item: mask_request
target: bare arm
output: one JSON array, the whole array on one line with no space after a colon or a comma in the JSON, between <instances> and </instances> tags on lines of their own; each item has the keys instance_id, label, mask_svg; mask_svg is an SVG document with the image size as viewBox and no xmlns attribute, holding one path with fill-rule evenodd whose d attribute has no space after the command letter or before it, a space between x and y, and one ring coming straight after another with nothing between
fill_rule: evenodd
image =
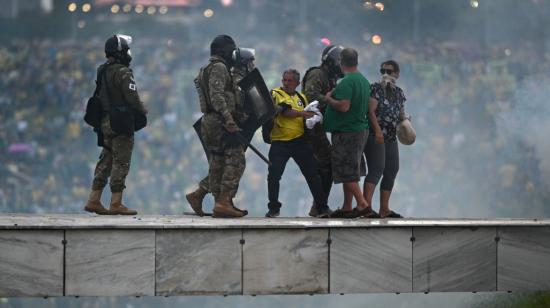
<instances>
[{"instance_id":1,"label":"bare arm","mask_svg":"<svg viewBox=\"0 0 550 308\"><path fill-rule=\"evenodd\" d=\"M313 112L301 111L291 109L287 109L281 113L283 116L291 118L295 118L300 117L309 118L313 116L314 114Z\"/></svg>"},{"instance_id":2,"label":"bare arm","mask_svg":"<svg viewBox=\"0 0 550 308\"><path fill-rule=\"evenodd\" d=\"M406 114L404 106L400 109L399 116L400 121L402 121L406 119L410 119L410 117Z\"/></svg>"},{"instance_id":3,"label":"bare arm","mask_svg":"<svg viewBox=\"0 0 550 308\"><path fill-rule=\"evenodd\" d=\"M326 103L336 110L340 112L345 112L349 111L351 105L351 101L346 99L341 100L337 100L333 98L332 97L332 90L325 95L325 99Z\"/></svg>"},{"instance_id":4,"label":"bare arm","mask_svg":"<svg viewBox=\"0 0 550 308\"><path fill-rule=\"evenodd\" d=\"M384 142L384 138L383 133L379 124L377 120L376 113L377 108L378 104L378 100L372 97L369 97L369 101L368 112L369 122L373 129L375 133L375 135L376 143L381 144L385 143Z\"/></svg>"},{"instance_id":5,"label":"bare arm","mask_svg":"<svg viewBox=\"0 0 550 308\"><path fill-rule=\"evenodd\" d=\"M381 132L381 129L377 120L376 113L377 108L378 104L378 100L372 97L369 97L368 113L369 121L370 124L373 128L375 132Z\"/></svg>"}]
</instances>

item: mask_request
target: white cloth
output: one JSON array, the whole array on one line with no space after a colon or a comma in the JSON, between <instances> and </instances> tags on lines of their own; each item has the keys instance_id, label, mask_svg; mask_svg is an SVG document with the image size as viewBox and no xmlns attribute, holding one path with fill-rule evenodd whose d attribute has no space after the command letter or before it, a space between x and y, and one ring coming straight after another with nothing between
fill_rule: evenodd
<instances>
[{"instance_id":1,"label":"white cloth","mask_svg":"<svg viewBox=\"0 0 550 308\"><path fill-rule=\"evenodd\" d=\"M313 112L319 112L318 106L319 104L320 103L316 100L306 106L304 109L304 111Z\"/></svg>"},{"instance_id":2,"label":"white cloth","mask_svg":"<svg viewBox=\"0 0 550 308\"><path fill-rule=\"evenodd\" d=\"M316 100L314 101L304 108L304 111L316 113L313 117L306 119L306 126L308 129L312 129L317 123L322 123L323 119L323 115L321 113L318 108L319 102Z\"/></svg>"}]
</instances>

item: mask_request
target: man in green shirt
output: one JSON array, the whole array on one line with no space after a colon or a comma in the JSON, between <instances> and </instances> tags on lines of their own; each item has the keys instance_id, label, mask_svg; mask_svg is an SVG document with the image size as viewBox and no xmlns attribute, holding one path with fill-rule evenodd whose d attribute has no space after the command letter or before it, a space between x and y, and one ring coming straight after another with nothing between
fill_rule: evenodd
<instances>
[{"instance_id":1,"label":"man in green shirt","mask_svg":"<svg viewBox=\"0 0 550 308\"><path fill-rule=\"evenodd\" d=\"M370 85L367 79L357 70L358 60L357 51L351 48L345 48L341 54L341 68L345 76L338 84L334 90L326 94L327 108L325 112L324 123L324 130L331 133L332 148L331 159L334 184L343 183L344 199L342 208L332 216L350 217L364 216L370 218L380 217L372 209L363 196L358 182L365 173L364 163L362 157L362 153L368 137L368 101L370 94ZM356 199L357 207L352 209L352 198Z\"/></svg>"}]
</instances>

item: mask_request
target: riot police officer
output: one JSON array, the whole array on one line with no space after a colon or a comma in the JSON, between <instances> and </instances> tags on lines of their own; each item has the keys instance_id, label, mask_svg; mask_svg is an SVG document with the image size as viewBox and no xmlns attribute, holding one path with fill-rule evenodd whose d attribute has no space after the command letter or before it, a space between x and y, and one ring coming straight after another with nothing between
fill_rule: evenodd
<instances>
[{"instance_id":1,"label":"riot police officer","mask_svg":"<svg viewBox=\"0 0 550 308\"><path fill-rule=\"evenodd\" d=\"M132 71L129 67L132 58L129 46L133 40L130 36L122 35L114 35L105 42L105 51L107 62L97 68L97 79L98 93L101 103L101 126L98 132L99 143L104 146L95 169L91 193L89 199L84 208L87 211L102 215L134 215L138 213L122 204L122 198L126 177L129 171L134 141L134 116L141 114L143 118L148 112L138 94L137 88ZM100 198L109 178L112 195L108 211L101 203Z\"/></svg>"},{"instance_id":2,"label":"riot police officer","mask_svg":"<svg viewBox=\"0 0 550 308\"><path fill-rule=\"evenodd\" d=\"M233 51L232 58L233 65L231 69L231 74L235 91L235 110L232 114L240 127L248 120L249 116L244 107L245 95L238 85L243 78L254 69L255 51L250 48L238 48ZM197 189L190 193L186 194L186 198L195 213L200 216L204 216L205 214L202 207L202 203L205 196L212 191L210 188L210 179L208 175L200 181ZM248 210L234 207L237 210L242 212L244 217L248 214Z\"/></svg>"},{"instance_id":3,"label":"riot police officer","mask_svg":"<svg viewBox=\"0 0 550 308\"><path fill-rule=\"evenodd\" d=\"M245 146L241 143L236 135L240 129L237 124L236 113L237 109L236 102L236 92L230 70L234 63L233 54L237 48L233 39L227 35L219 35L211 42L210 51L211 56L207 65L201 69L197 78L197 87L199 94L200 105L203 116L201 126L201 134L207 150L209 167L208 178L208 188L202 187L205 191L209 188L214 196L215 204L213 211L213 217L242 217L247 213L235 207L232 200L235 196L238 189L238 185L245 168L245 158L244 154Z\"/></svg>"},{"instance_id":4,"label":"riot police officer","mask_svg":"<svg viewBox=\"0 0 550 308\"><path fill-rule=\"evenodd\" d=\"M302 86L303 92L309 102L318 101L320 109L323 113L327 103L325 98L325 94L332 90L336 85L336 81L343 76L340 66L340 57L343 47L338 45L330 45L323 50L321 60L321 65L309 68L304 75L302 82ZM332 185L331 152L331 146L321 123L317 123L311 130L307 130L306 139L310 144L313 149L313 153L317 164L317 171L321 179L324 193L328 199ZM314 217L318 215L315 205L312 205L309 215Z\"/></svg>"}]
</instances>

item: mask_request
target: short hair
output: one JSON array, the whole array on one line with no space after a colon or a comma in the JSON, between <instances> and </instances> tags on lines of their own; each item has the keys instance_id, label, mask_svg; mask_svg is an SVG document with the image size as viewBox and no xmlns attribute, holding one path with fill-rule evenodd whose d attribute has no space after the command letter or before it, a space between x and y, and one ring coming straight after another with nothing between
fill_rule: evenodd
<instances>
[{"instance_id":1,"label":"short hair","mask_svg":"<svg viewBox=\"0 0 550 308\"><path fill-rule=\"evenodd\" d=\"M358 65L358 54L356 50L352 48L346 48L342 50L341 55L341 65L345 66L346 67L354 67Z\"/></svg>"},{"instance_id":2,"label":"short hair","mask_svg":"<svg viewBox=\"0 0 550 308\"><path fill-rule=\"evenodd\" d=\"M300 79L300 74L296 69L290 68L286 70L285 70L282 75L283 79L285 74L292 74L299 83Z\"/></svg>"},{"instance_id":3,"label":"short hair","mask_svg":"<svg viewBox=\"0 0 550 308\"><path fill-rule=\"evenodd\" d=\"M388 60L381 63L380 68L383 68L384 65L391 65L395 71L395 72L399 73L400 71L400 70L399 66L397 62L393 60Z\"/></svg>"}]
</instances>

